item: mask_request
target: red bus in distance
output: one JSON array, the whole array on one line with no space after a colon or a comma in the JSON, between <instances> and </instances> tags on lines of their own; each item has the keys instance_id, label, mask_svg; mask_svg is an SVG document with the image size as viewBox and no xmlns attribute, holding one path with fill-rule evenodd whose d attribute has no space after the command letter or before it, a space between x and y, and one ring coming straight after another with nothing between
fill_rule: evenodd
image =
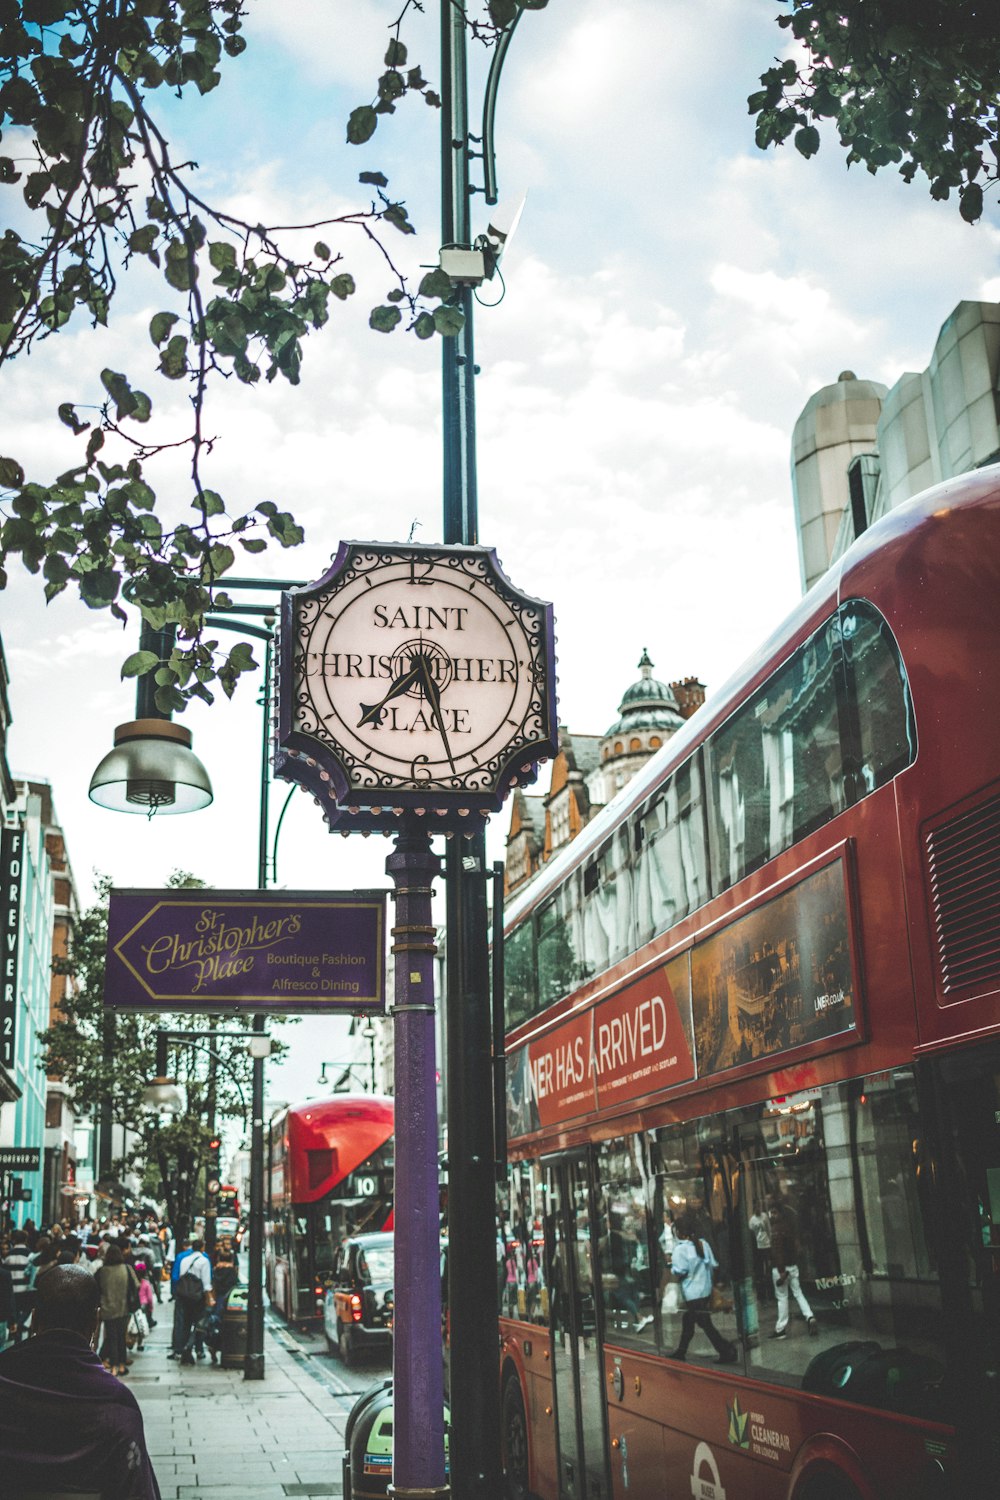
<instances>
[{"instance_id":1,"label":"red bus in distance","mask_svg":"<svg viewBox=\"0 0 1000 1500\"><path fill-rule=\"evenodd\" d=\"M507 1494L520 1500L658 1500L668 1495L755 1500L923 1500L1000 1491L1000 467L994 466L929 490L874 524L798 605L790 619L587 826L509 901L505 921L509 1172L498 1224L502 1415Z\"/></svg>"},{"instance_id":2,"label":"red bus in distance","mask_svg":"<svg viewBox=\"0 0 1000 1500\"><path fill-rule=\"evenodd\" d=\"M321 1319L325 1289L330 1281L338 1245L348 1234L392 1229L393 1099L377 1095L345 1093L296 1105L274 1116L270 1124L267 1152L267 1207L265 1231L265 1279L271 1305L287 1320L304 1323Z\"/></svg>"}]
</instances>

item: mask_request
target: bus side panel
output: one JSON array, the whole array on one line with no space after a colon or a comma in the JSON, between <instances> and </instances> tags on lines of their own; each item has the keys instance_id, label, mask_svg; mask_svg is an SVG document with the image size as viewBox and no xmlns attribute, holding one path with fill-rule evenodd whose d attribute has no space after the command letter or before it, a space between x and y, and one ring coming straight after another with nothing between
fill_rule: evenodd
<instances>
[{"instance_id":1,"label":"bus side panel","mask_svg":"<svg viewBox=\"0 0 1000 1500\"><path fill-rule=\"evenodd\" d=\"M550 1337L547 1330L537 1325L530 1330L530 1338L512 1330L503 1334L502 1355L504 1365L511 1364L517 1369L524 1405L529 1436L531 1491L545 1500L559 1496L558 1470Z\"/></svg>"},{"instance_id":2,"label":"bus side panel","mask_svg":"<svg viewBox=\"0 0 1000 1500\"><path fill-rule=\"evenodd\" d=\"M937 1453L945 1453L952 1437L948 1429L843 1403L827 1403L793 1391L682 1367L621 1351L605 1351L613 1493L616 1500L633 1500L661 1495L712 1495L711 1485L743 1500L794 1500L798 1487L818 1465L840 1469L862 1500L909 1500L925 1491ZM614 1380L616 1368L621 1370L619 1401ZM831 1438L830 1426L842 1435Z\"/></svg>"}]
</instances>

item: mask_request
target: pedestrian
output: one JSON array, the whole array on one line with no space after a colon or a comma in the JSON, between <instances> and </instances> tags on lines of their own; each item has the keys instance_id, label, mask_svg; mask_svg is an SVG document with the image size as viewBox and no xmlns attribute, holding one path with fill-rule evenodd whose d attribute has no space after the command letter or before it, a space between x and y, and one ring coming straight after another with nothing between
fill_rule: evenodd
<instances>
[{"instance_id":1,"label":"pedestrian","mask_svg":"<svg viewBox=\"0 0 1000 1500\"><path fill-rule=\"evenodd\" d=\"M768 1197L768 1210L772 1264L771 1271L777 1304L776 1326L770 1337L774 1339L786 1339L790 1312L790 1291L806 1321L809 1334L815 1336L818 1332L817 1321L800 1286L798 1232L796 1216L790 1206L776 1195Z\"/></svg>"},{"instance_id":2,"label":"pedestrian","mask_svg":"<svg viewBox=\"0 0 1000 1500\"><path fill-rule=\"evenodd\" d=\"M16 1315L13 1286L13 1278L10 1270L0 1264L0 1349L5 1348L10 1337L10 1329L15 1320Z\"/></svg>"},{"instance_id":3,"label":"pedestrian","mask_svg":"<svg viewBox=\"0 0 1000 1500\"><path fill-rule=\"evenodd\" d=\"M197 1347L199 1357L204 1357L203 1336L197 1332L203 1310L211 1298L212 1280L212 1265L203 1249L203 1241L199 1238L192 1241L188 1251L177 1257L175 1264L178 1273L172 1284L175 1307L175 1320L173 1357L179 1357L181 1364L194 1364L194 1352Z\"/></svg>"},{"instance_id":4,"label":"pedestrian","mask_svg":"<svg viewBox=\"0 0 1000 1500\"><path fill-rule=\"evenodd\" d=\"M684 1361L696 1327L701 1327L717 1352L719 1364L734 1363L738 1358L738 1348L723 1337L715 1327L710 1316L710 1304L714 1275L718 1262L708 1241L697 1234L695 1218L689 1213L683 1213L674 1223L675 1242L671 1263L673 1276L680 1284L685 1304L683 1313L680 1343L669 1357Z\"/></svg>"},{"instance_id":5,"label":"pedestrian","mask_svg":"<svg viewBox=\"0 0 1000 1500\"><path fill-rule=\"evenodd\" d=\"M100 1293L100 1306L104 1329L104 1360L111 1374L120 1376L127 1374L127 1361L125 1335L131 1300L137 1305L138 1289L134 1271L125 1262L120 1247L112 1241L106 1250L103 1264L95 1277Z\"/></svg>"},{"instance_id":6,"label":"pedestrian","mask_svg":"<svg viewBox=\"0 0 1000 1500\"><path fill-rule=\"evenodd\" d=\"M94 1350L100 1317L100 1293L93 1277L81 1267L57 1266L38 1287L32 1338L0 1354L0 1500L18 1500L35 1493L69 1494L80 1490L99 1493L103 1500L160 1500L160 1493L147 1451L140 1408L129 1390L104 1370Z\"/></svg>"},{"instance_id":7,"label":"pedestrian","mask_svg":"<svg viewBox=\"0 0 1000 1500\"><path fill-rule=\"evenodd\" d=\"M758 1200L753 1203L753 1211L748 1222L748 1226L754 1238L754 1256L755 1280L758 1294L761 1300L766 1300L770 1292L771 1280L770 1272L771 1260L770 1253L771 1243L769 1218L764 1207Z\"/></svg>"},{"instance_id":8,"label":"pedestrian","mask_svg":"<svg viewBox=\"0 0 1000 1500\"><path fill-rule=\"evenodd\" d=\"M39 1280L53 1268L59 1262L63 1240L49 1240L42 1251L35 1258L33 1263L29 1267L29 1278L33 1292L37 1292Z\"/></svg>"},{"instance_id":9,"label":"pedestrian","mask_svg":"<svg viewBox=\"0 0 1000 1500\"><path fill-rule=\"evenodd\" d=\"M12 1276L15 1316L10 1329L14 1342L19 1342L25 1333L31 1306L32 1293L29 1284L28 1265L30 1254L27 1236L23 1230L16 1230L11 1233L9 1250L2 1263Z\"/></svg>"},{"instance_id":10,"label":"pedestrian","mask_svg":"<svg viewBox=\"0 0 1000 1500\"><path fill-rule=\"evenodd\" d=\"M142 1261L136 1263L136 1272L139 1279L139 1295L140 1309L144 1316L150 1330L156 1326L156 1322L154 1314L154 1290L151 1281L151 1273L149 1265Z\"/></svg>"}]
</instances>

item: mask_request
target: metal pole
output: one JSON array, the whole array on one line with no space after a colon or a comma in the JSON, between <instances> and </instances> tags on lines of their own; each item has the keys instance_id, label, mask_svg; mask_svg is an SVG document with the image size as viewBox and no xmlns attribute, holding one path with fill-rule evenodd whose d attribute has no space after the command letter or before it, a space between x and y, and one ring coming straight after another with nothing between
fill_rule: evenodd
<instances>
[{"instance_id":1,"label":"metal pole","mask_svg":"<svg viewBox=\"0 0 1000 1500\"><path fill-rule=\"evenodd\" d=\"M264 1268L264 1058L254 1057L252 1071L250 1189L247 1321L247 1341L244 1365L244 1380L263 1380L265 1376L263 1280ZM269 630L264 648L263 705L263 726L260 793L257 886L262 890L267 888L268 796L270 781L270 712L273 642ZM253 1031L261 1035L266 1029L266 1016L258 1014L253 1017Z\"/></svg>"},{"instance_id":2,"label":"metal pole","mask_svg":"<svg viewBox=\"0 0 1000 1500\"><path fill-rule=\"evenodd\" d=\"M444 542L474 544L478 542L475 402L472 288L460 288L456 302L464 314L464 328L455 336L442 339L444 464ZM453 0L441 0L442 111L442 246L471 244L471 236L465 10Z\"/></svg>"},{"instance_id":3,"label":"metal pole","mask_svg":"<svg viewBox=\"0 0 1000 1500\"><path fill-rule=\"evenodd\" d=\"M214 1153L210 1152L205 1174L205 1222L204 1245L206 1251L210 1256L215 1249L217 1234L217 1194L213 1194L209 1188L209 1182L216 1163L212 1160ZM213 1051L209 1050L206 1108L206 1124L210 1138L214 1139L216 1135L217 1084L218 1069L217 1056ZM218 1017L210 1016L210 1029L214 1029Z\"/></svg>"},{"instance_id":4,"label":"metal pole","mask_svg":"<svg viewBox=\"0 0 1000 1500\"><path fill-rule=\"evenodd\" d=\"M445 1481L443 1370L441 1356L440 1233L438 1205L434 979L435 933L431 907L432 881L440 868L425 831L407 827L398 837L385 869L394 882L395 922L392 930L394 962L395 1109L397 1120L407 1125L395 1133L395 1240L396 1280L393 1339L394 1420L393 1477L388 1493L400 1500L443 1500L452 1493Z\"/></svg>"},{"instance_id":5,"label":"metal pole","mask_svg":"<svg viewBox=\"0 0 1000 1500\"><path fill-rule=\"evenodd\" d=\"M264 1059L254 1057L253 1062L251 1120L250 1198L247 1315L247 1339L244 1367L244 1380L263 1380L265 1376L263 1284L264 1197L264 1153L263 1149L264 1111ZM263 1033L266 1026L266 1016L254 1015L253 1032Z\"/></svg>"},{"instance_id":6,"label":"metal pole","mask_svg":"<svg viewBox=\"0 0 1000 1500\"><path fill-rule=\"evenodd\" d=\"M485 833L480 831L473 839L453 837L446 849L447 909L447 1034L449 1217L448 1289L450 1336L450 1469L454 1492L464 1500L493 1500L500 1493L499 1376L495 1250L495 1195ZM472 291L466 287L458 299L466 320L458 336L442 339L443 401L443 533L445 544L475 544L479 541L476 445ZM465 11L451 0L441 0L442 149L442 245L471 243Z\"/></svg>"}]
</instances>

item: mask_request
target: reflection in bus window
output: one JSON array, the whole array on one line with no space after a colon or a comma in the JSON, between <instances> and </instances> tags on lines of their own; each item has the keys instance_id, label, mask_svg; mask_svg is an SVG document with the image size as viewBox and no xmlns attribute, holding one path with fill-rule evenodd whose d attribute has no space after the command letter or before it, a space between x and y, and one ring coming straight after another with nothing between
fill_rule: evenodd
<instances>
[{"instance_id":1,"label":"reflection in bus window","mask_svg":"<svg viewBox=\"0 0 1000 1500\"><path fill-rule=\"evenodd\" d=\"M897 647L885 622L871 606L855 599L841 610L841 628L844 656L849 684L849 700L855 708L858 745L855 751L860 783L854 793L861 798L885 783L914 760L916 748L912 710L906 691Z\"/></svg>"},{"instance_id":2,"label":"reflection in bus window","mask_svg":"<svg viewBox=\"0 0 1000 1500\"><path fill-rule=\"evenodd\" d=\"M563 887L556 897L542 911L538 920L537 951L538 994L540 1005L545 1006L567 994L575 987L578 977L570 895L572 888L571 884Z\"/></svg>"},{"instance_id":3,"label":"reflection in bus window","mask_svg":"<svg viewBox=\"0 0 1000 1500\"><path fill-rule=\"evenodd\" d=\"M731 885L806 834L837 815L845 806L838 702L841 698L842 667L837 620L833 620L814 634L753 698L718 730L710 742L717 847L719 852L718 889Z\"/></svg>"},{"instance_id":4,"label":"reflection in bus window","mask_svg":"<svg viewBox=\"0 0 1000 1500\"><path fill-rule=\"evenodd\" d=\"M740 1300L751 1374L817 1393L933 1419L948 1421L940 1287L926 1229L927 1208L916 1092L912 1073L905 1069L773 1101L739 1125L743 1182L741 1220L744 1275ZM759 1206L764 1204L769 1219L768 1274L761 1274Z\"/></svg>"},{"instance_id":5,"label":"reflection in bus window","mask_svg":"<svg viewBox=\"0 0 1000 1500\"><path fill-rule=\"evenodd\" d=\"M501 1315L529 1322L547 1324L549 1312L548 1293L544 1268L544 1224L545 1202L541 1171L537 1163L527 1161L509 1164L507 1179L499 1191L497 1242L498 1268L498 1287Z\"/></svg>"},{"instance_id":6,"label":"reflection in bus window","mask_svg":"<svg viewBox=\"0 0 1000 1500\"><path fill-rule=\"evenodd\" d=\"M716 1277L718 1306L712 1309L712 1321L725 1340L738 1347L739 1341L732 1249L730 1241L730 1196L736 1168L727 1146L723 1116L663 1128L652 1133L651 1160L655 1178L654 1191L655 1257L659 1266L660 1324L660 1348L667 1354L676 1347L680 1337L683 1303L670 1277L670 1258L675 1241L674 1224L684 1215L692 1223L698 1239L707 1242L720 1266ZM686 1355L688 1362L715 1361L715 1352L699 1332Z\"/></svg>"},{"instance_id":7,"label":"reflection in bus window","mask_svg":"<svg viewBox=\"0 0 1000 1500\"><path fill-rule=\"evenodd\" d=\"M507 1028L514 1027L530 1017L538 1009L533 925L530 920L505 936L504 944L504 993Z\"/></svg>"},{"instance_id":8,"label":"reflection in bus window","mask_svg":"<svg viewBox=\"0 0 1000 1500\"><path fill-rule=\"evenodd\" d=\"M599 1187L597 1233L605 1338L614 1342L655 1344L655 1313L659 1280L654 1256L651 1252L647 1205L651 1175L641 1153L645 1138L637 1135L627 1143L609 1141L598 1148L597 1169Z\"/></svg>"},{"instance_id":9,"label":"reflection in bus window","mask_svg":"<svg viewBox=\"0 0 1000 1500\"><path fill-rule=\"evenodd\" d=\"M702 904L707 896L707 853L705 843L700 762L694 758L679 769L637 815L640 821L635 876L636 942L641 944L669 927Z\"/></svg>"},{"instance_id":10,"label":"reflection in bus window","mask_svg":"<svg viewBox=\"0 0 1000 1500\"><path fill-rule=\"evenodd\" d=\"M628 824L624 824L602 846L588 871L590 890L585 907L584 945L589 972L600 972L635 949L634 908L632 889L631 844Z\"/></svg>"}]
</instances>

